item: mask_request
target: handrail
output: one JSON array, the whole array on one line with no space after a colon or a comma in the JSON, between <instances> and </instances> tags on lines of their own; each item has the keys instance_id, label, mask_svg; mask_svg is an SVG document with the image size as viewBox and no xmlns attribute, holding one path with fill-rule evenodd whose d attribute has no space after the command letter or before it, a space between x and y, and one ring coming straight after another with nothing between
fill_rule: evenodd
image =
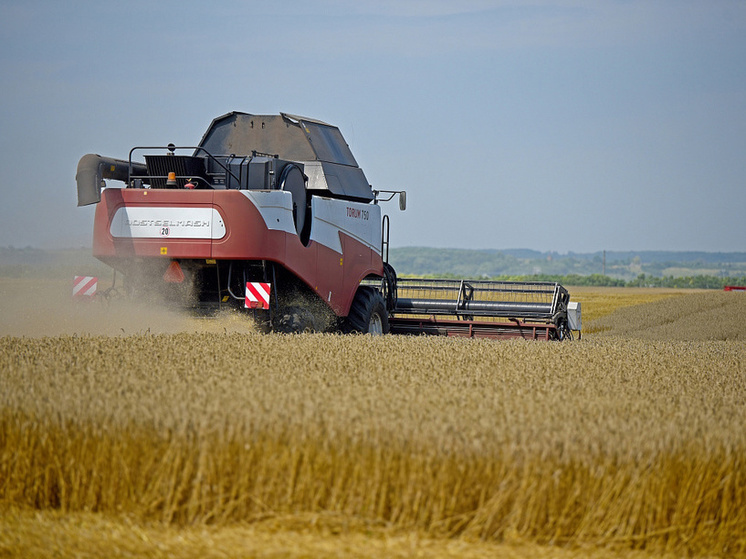
<instances>
[{"instance_id":1,"label":"handrail","mask_svg":"<svg viewBox=\"0 0 746 559\"><path fill-rule=\"evenodd\" d=\"M381 251L382 259L384 263L388 263L389 251L390 222L388 214L384 214L382 222L381 243Z\"/></svg>"},{"instance_id":2,"label":"handrail","mask_svg":"<svg viewBox=\"0 0 746 559\"><path fill-rule=\"evenodd\" d=\"M205 149L199 146L177 146L170 144L167 146L136 146L131 149L129 153L128 164L129 162L127 186L130 186L133 178L141 179L144 178L165 178L163 177L151 177L147 175L132 175L132 168L133 164L132 159L133 153L137 150L154 150L165 149L173 154L177 150L195 150L194 155L199 152L204 152L209 160L213 161L224 170L226 178L229 173L233 179L240 183L240 179L218 159ZM188 177L179 177L183 179Z\"/></svg>"}]
</instances>

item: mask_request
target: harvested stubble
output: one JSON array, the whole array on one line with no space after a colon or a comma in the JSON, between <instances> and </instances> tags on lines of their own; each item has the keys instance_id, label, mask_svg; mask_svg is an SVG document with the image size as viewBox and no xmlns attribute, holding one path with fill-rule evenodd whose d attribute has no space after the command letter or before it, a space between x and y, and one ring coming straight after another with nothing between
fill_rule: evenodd
<instances>
[{"instance_id":1,"label":"harvested stubble","mask_svg":"<svg viewBox=\"0 0 746 559\"><path fill-rule=\"evenodd\" d=\"M692 294L659 300L641 305L626 306L589 323L588 333L652 340L733 340L746 341L746 298L743 294L720 291L700 291Z\"/></svg>"},{"instance_id":2,"label":"harvested stubble","mask_svg":"<svg viewBox=\"0 0 746 559\"><path fill-rule=\"evenodd\" d=\"M219 334L178 334L124 338L68 337L34 339L1 338L0 348L0 501L23 507L122 514L175 525L210 524L219 526L306 514L334 514L360 522L417 531L430 537L463 537L499 541L515 537L534 543L690 553L746 553L746 410L746 346L735 342L649 342L597 339L574 344L326 335L278 336Z\"/></svg>"}]
</instances>

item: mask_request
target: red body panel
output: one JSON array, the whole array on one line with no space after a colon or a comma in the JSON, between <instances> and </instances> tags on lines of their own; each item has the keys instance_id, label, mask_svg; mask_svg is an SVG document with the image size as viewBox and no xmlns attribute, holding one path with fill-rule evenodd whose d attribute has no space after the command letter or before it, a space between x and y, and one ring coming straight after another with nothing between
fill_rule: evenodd
<instances>
[{"instance_id":1,"label":"red body panel","mask_svg":"<svg viewBox=\"0 0 746 559\"><path fill-rule=\"evenodd\" d=\"M109 188L103 190L101 201L96 208L93 242L93 255L115 268L122 270L144 259L185 260L213 259L218 260L266 260L280 264L304 281L339 316L346 316L361 280L371 275L383 276L383 263L379 253L340 230L339 235L342 254L312 239L305 247L297 234L278 229L269 228L261 212L247 196L236 190L207 190L189 191L165 189L121 189ZM119 208L159 208L175 209L204 208L217 210L226 232L212 235L217 238L170 238L167 232L160 237L134 238L130 236L116 237L112 235L112 223Z\"/></svg>"}]
</instances>

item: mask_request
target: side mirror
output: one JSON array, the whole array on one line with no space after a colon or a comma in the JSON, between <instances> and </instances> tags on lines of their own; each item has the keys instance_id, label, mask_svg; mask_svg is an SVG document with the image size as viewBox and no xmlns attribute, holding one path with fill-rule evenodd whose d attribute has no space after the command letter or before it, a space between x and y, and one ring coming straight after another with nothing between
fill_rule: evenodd
<instances>
[{"instance_id":1,"label":"side mirror","mask_svg":"<svg viewBox=\"0 0 746 559\"><path fill-rule=\"evenodd\" d=\"M406 209L406 191L401 191L399 194L399 207L401 211L407 210Z\"/></svg>"}]
</instances>

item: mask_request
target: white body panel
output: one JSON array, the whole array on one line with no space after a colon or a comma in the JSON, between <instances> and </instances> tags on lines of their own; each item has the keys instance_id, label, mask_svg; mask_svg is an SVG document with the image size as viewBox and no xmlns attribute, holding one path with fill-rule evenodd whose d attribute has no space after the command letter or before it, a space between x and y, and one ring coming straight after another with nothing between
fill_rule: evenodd
<instances>
[{"instance_id":1,"label":"white body panel","mask_svg":"<svg viewBox=\"0 0 746 559\"><path fill-rule=\"evenodd\" d=\"M572 301L568 303L567 314L569 328L574 331L581 331L581 302L572 302Z\"/></svg>"},{"instance_id":2,"label":"white body panel","mask_svg":"<svg viewBox=\"0 0 746 559\"><path fill-rule=\"evenodd\" d=\"M379 205L312 196L312 224L309 239L341 254L343 252L339 233L344 233L381 255L381 210ZM280 191L256 191L246 190L240 192L247 197L259 211L268 229L282 231L292 234L296 234L292 210L292 196L290 192Z\"/></svg>"},{"instance_id":3,"label":"white body panel","mask_svg":"<svg viewBox=\"0 0 746 559\"><path fill-rule=\"evenodd\" d=\"M226 229L223 220L217 210L213 208L197 207L132 207L124 206L116 210L110 225L110 234L116 238L157 238L192 239L220 239L226 235Z\"/></svg>"},{"instance_id":4,"label":"white body panel","mask_svg":"<svg viewBox=\"0 0 746 559\"><path fill-rule=\"evenodd\" d=\"M273 230L279 230L287 233L296 234L292 208L292 194L287 191L275 191L241 190L240 193L247 197L259 211L268 229Z\"/></svg>"},{"instance_id":5,"label":"white body panel","mask_svg":"<svg viewBox=\"0 0 746 559\"><path fill-rule=\"evenodd\" d=\"M342 255L342 249L339 233L344 233L372 250L377 254L381 255L381 210L379 205L324 198L315 196L312 199L312 211L313 221L311 231L311 240L319 243Z\"/></svg>"}]
</instances>

